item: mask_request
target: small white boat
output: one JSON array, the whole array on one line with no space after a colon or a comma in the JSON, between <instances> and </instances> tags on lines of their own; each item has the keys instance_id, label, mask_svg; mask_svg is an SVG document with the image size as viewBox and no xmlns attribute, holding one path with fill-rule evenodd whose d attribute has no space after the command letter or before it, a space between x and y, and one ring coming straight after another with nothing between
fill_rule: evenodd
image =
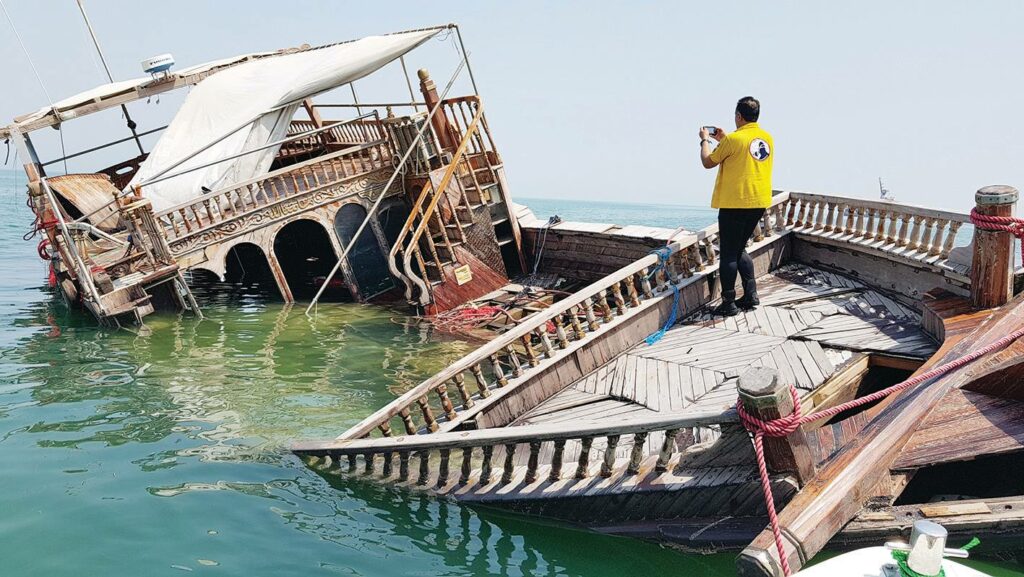
<instances>
[{"instance_id":1,"label":"small white boat","mask_svg":"<svg viewBox=\"0 0 1024 577\"><path fill-rule=\"evenodd\" d=\"M914 525L909 544L900 542L889 542L884 546L859 549L827 560L797 573L794 577L910 577L914 575L956 577L988 577L986 574L945 558L950 557L965 558L969 555L966 549L945 549L947 530L940 525L929 521L918 521ZM912 572L905 571L908 567Z\"/></svg>"}]
</instances>

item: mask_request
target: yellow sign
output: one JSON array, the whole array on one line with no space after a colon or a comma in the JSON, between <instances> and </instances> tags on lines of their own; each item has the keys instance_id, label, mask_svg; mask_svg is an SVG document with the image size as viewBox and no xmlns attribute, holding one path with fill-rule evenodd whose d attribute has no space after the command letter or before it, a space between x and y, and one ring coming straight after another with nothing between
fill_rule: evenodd
<instances>
[{"instance_id":1,"label":"yellow sign","mask_svg":"<svg viewBox=\"0 0 1024 577\"><path fill-rule=\"evenodd\" d=\"M457 284L460 286L472 281L472 272L468 264L457 268L454 271Z\"/></svg>"}]
</instances>

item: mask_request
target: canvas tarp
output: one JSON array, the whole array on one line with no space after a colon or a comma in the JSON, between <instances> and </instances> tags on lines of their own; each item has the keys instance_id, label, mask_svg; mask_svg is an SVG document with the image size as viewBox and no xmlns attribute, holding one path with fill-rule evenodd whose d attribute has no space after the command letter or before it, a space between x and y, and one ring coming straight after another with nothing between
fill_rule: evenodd
<instances>
[{"instance_id":1,"label":"canvas tarp","mask_svg":"<svg viewBox=\"0 0 1024 577\"><path fill-rule=\"evenodd\" d=\"M167 174L173 174L259 147L284 137L293 114L303 99L345 84L370 74L424 42L439 30L432 30L368 37L356 41L244 63L205 79L195 86L129 186L142 183L142 194L151 200L155 210L161 211L203 194L202 187L213 190L266 173L277 153L277 146L238 159L219 163L146 186L146 181ZM179 162L243 124L244 127L178 166Z\"/></svg>"}]
</instances>

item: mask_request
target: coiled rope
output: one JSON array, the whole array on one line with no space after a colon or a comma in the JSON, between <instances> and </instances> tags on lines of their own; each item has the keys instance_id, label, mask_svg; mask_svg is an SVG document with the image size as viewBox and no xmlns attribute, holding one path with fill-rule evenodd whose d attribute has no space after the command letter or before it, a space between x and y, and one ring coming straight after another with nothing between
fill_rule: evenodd
<instances>
[{"instance_id":1,"label":"coiled rope","mask_svg":"<svg viewBox=\"0 0 1024 577\"><path fill-rule=\"evenodd\" d=\"M1021 240L1021 251L1022 261L1024 261L1024 219L1007 216L1000 216L986 215L978 213L976 209L972 209L970 216L971 221L977 228L985 230L1007 232L1013 235L1019 240Z\"/></svg>"},{"instance_id":2,"label":"coiled rope","mask_svg":"<svg viewBox=\"0 0 1024 577\"><path fill-rule=\"evenodd\" d=\"M794 432L802 425L831 417L846 411L868 404L958 369L986 355L1005 348L1024 335L1023 327L982 348L890 387L834 407L803 416L798 392L793 385L788 386L795 406L791 415L768 421L762 420L746 412L738 400L736 408L744 427L752 434L759 473L769 519L780 563L786 577L792 573L783 547L782 534L775 506L764 454L763 437L784 437ZM1008 232L1020 239L1024 239L1024 219L983 215L971 210L971 221L980 229Z\"/></svg>"}]
</instances>

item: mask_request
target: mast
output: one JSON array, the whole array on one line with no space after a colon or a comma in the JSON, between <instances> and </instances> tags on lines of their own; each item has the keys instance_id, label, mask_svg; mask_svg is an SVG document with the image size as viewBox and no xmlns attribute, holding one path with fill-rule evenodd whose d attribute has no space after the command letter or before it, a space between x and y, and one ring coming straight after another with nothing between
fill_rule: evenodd
<instances>
[{"instance_id":1,"label":"mast","mask_svg":"<svg viewBox=\"0 0 1024 577\"><path fill-rule=\"evenodd\" d=\"M105 71L109 82L114 83L109 67L106 62L97 38L87 14L82 0L76 0L90 35ZM125 104L121 104L121 108L126 119L126 123L131 132L141 155L146 153L141 143L139 136L136 131L137 124L132 120Z\"/></svg>"}]
</instances>

